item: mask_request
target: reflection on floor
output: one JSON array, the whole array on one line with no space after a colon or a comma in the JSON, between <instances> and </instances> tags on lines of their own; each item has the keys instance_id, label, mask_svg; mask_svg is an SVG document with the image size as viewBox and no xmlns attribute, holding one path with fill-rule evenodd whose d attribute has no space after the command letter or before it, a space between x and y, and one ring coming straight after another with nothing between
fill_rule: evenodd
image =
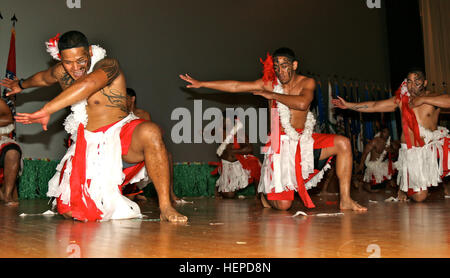
<instances>
[{"instance_id":1,"label":"reflection on floor","mask_svg":"<svg viewBox=\"0 0 450 278\"><path fill-rule=\"evenodd\" d=\"M369 208L368 213L357 213L345 211L343 215L320 216L316 214L327 213L339 213L337 195L315 195L311 197L318 208L307 211L298 199L292 209L286 212L263 209L254 197L242 199L184 198L195 203L178 206L179 211L190 218L187 225L177 225L160 222L156 200L151 199L145 203L140 203L145 219L113 221L99 223L83 223L64 219L60 216L44 216L40 215L20 217L22 213L32 214L41 213L48 210L47 200L36 200L22 201L18 208L0 207L0 257L56 258L75 257L90 258L94 257L159 258L297 258L309 257L322 258L361 257L450 257L450 199L444 199L442 192L437 192L434 197L424 203L390 203L384 202L394 192L370 193L356 191L351 194L359 203ZM304 211L309 215L292 217L298 211Z\"/></svg>"}]
</instances>

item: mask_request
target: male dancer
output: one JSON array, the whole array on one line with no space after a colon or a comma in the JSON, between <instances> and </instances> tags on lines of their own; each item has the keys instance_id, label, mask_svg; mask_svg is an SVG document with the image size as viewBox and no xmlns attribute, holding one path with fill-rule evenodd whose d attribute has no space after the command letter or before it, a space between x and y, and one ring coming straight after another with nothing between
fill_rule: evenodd
<instances>
[{"instance_id":1,"label":"male dancer","mask_svg":"<svg viewBox=\"0 0 450 278\"><path fill-rule=\"evenodd\" d=\"M35 114L17 113L16 121L26 124L40 123L45 131L51 115L57 111L71 105L73 113L66 119L65 127L72 136L74 143L68 150L57 169L57 173L50 181L47 196L56 198L56 205L60 214L82 221L89 221L140 217L140 210L136 203L129 200L121 194L120 189L124 184L136 182L148 174L154 183L158 194L162 220L173 222L186 222L188 218L178 213L171 205L169 194L169 173L166 149L162 141L160 129L156 124L143 120L129 114L126 105L126 82L117 60L110 58L105 58L106 52L98 46L90 46L86 37L78 31L71 31L51 40L47 45L53 46L49 50L53 57L62 61L50 68L38 73L27 79L15 80L4 79L0 84L10 89L9 95L18 93L27 88L49 86L58 82L64 90ZM135 166L122 170L122 160Z\"/></svg>"},{"instance_id":2,"label":"male dancer","mask_svg":"<svg viewBox=\"0 0 450 278\"><path fill-rule=\"evenodd\" d=\"M364 173L363 181L365 182L364 187L368 192L377 192L372 187L382 183L385 181L390 181L394 172L393 162L389 152L391 149L391 139L388 128L383 128L379 136L377 136L366 145L363 152L360 163L356 170L356 173L363 172L366 165L366 169Z\"/></svg>"},{"instance_id":3,"label":"male dancer","mask_svg":"<svg viewBox=\"0 0 450 278\"><path fill-rule=\"evenodd\" d=\"M449 95L435 94L426 90L427 84L425 73L421 70L414 69L408 73L407 78L396 93L396 96L385 100L356 103L347 102L340 97L332 101L335 106L342 109L349 109L357 111L370 113L377 112L394 112L398 107L401 111L403 128L401 140L402 145L399 154L398 160L394 165L399 170L397 179L399 187L398 199L404 201L409 197L414 201L421 202L428 197L428 187L436 186L441 182L443 177L450 175L448 167L449 163L449 151L450 139L447 128L438 127L438 120L441 109L450 107L450 99Z\"/></svg>"},{"instance_id":4,"label":"male dancer","mask_svg":"<svg viewBox=\"0 0 450 278\"><path fill-rule=\"evenodd\" d=\"M142 119L144 119L148 121L151 121L151 117L149 113L146 111L137 107L136 102L137 104L137 98L136 93L133 88L128 88L126 89L127 95L126 99L127 107L129 112L133 112L136 116Z\"/></svg>"},{"instance_id":5,"label":"male dancer","mask_svg":"<svg viewBox=\"0 0 450 278\"><path fill-rule=\"evenodd\" d=\"M221 160L218 169L220 176L216 183L216 193L220 193L225 198L234 198L236 191L246 188L250 184L258 185L261 173L261 164L258 158L253 155L253 148L247 136L245 136L245 142L241 143L238 143L238 137L237 133L240 129L244 128L241 122L237 122L228 135L225 127L231 126L231 121L224 113L223 136L223 142L219 147L216 153Z\"/></svg>"},{"instance_id":6,"label":"male dancer","mask_svg":"<svg viewBox=\"0 0 450 278\"><path fill-rule=\"evenodd\" d=\"M4 100L0 98L0 201L3 201L6 206L19 206L17 187L16 185L18 174L19 176L22 169L22 152L20 146L15 140L11 139L11 132L15 129L13 117L10 109Z\"/></svg>"},{"instance_id":7,"label":"male dancer","mask_svg":"<svg viewBox=\"0 0 450 278\"><path fill-rule=\"evenodd\" d=\"M287 48L280 48L273 53L273 58L269 55L264 64L264 77L255 81L246 82L234 81L198 81L186 74L179 77L189 83L188 88L199 88L203 87L232 93L245 92L262 96L268 100L270 107L277 105L279 114L272 117L272 134L280 135L277 140L272 140L270 149L266 155L262 168L262 173L258 191L267 194L268 203L262 193L262 201L264 206L287 211L292 205L294 198L294 191L298 192L304 203L309 208L315 207L306 191L317 184L323 175L323 169L319 171L331 156L337 155L337 174L340 184L340 209L347 210L364 211L368 209L361 206L350 198L350 183L352 172L352 157L350 141L342 136L333 135L311 134L315 122L308 112L314 95L315 83L313 79L297 74L298 62L293 51ZM275 127L276 119L280 119L281 127ZM278 134L274 128L280 130L285 134Z\"/></svg>"}]
</instances>

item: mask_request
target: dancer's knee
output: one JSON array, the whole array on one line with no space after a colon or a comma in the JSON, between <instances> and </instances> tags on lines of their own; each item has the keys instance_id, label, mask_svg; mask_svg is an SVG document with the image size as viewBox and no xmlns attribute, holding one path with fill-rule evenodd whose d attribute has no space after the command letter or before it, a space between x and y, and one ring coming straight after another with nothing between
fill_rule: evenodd
<instances>
[{"instance_id":1,"label":"dancer's knee","mask_svg":"<svg viewBox=\"0 0 450 278\"><path fill-rule=\"evenodd\" d=\"M335 141L335 145L337 148L339 153L340 152L351 152L351 145L350 141L347 137L341 136L336 136Z\"/></svg>"},{"instance_id":2,"label":"dancer's knee","mask_svg":"<svg viewBox=\"0 0 450 278\"><path fill-rule=\"evenodd\" d=\"M221 193L223 197L223 198L230 199L236 198L235 197L235 192L223 192Z\"/></svg>"},{"instance_id":3,"label":"dancer's knee","mask_svg":"<svg viewBox=\"0 0 450 278\"><path fill-rule=\"evenodd\" d=\"M421 202L425 201L428 195L428 191L426 190L422 191L421 191L411 196L412 197L410 198L416 202Z\"/></svg>"},{"instance_id":4,"label":"dancer's knee","mask_svg":"<svg viewBox=\"0 0 450 278\"><path fill-rule=\"evenodd\" d=\"M20 152L14 149L10 149L12 150L8 150L5 155L5 162L7 162L9 164L14 163L18 163L20 159L21 154L20 153Z\"/></svg>"},{"instance_id":5,"label":"dancer's knee","mask_svg":"<svg viewBox=\"0 0 450 278\"><path fill-rule=\"evenodd\" d=\"M161 130L158 125L152 122L144 122L140 124L139 124L137 128L137 130L138 134L147 138L153 138L151 139L157 138L161 138L162 136Z\"/></svg>"},{"instance_id":6,"label":"dancer's knee","mask_svg":"<svg viewBox=\"0 0 450 278\"><path fill-rule=\"evenodd\" d=\"M273 202L273 207L278 210L284 211L289 210L292 206L293 202L288 200L279 200L275 201L271 201Z\"/></svg>"}]
</instances>

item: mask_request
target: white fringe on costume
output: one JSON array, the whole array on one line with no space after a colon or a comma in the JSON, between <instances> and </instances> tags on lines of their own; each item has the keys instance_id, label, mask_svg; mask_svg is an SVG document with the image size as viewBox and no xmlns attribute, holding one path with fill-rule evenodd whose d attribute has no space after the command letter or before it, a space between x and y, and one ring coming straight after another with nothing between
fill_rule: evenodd
<instances>
[{"instance_id":1,"label":"white fringe on costume","mask_svg":"<svg viewBox=\"0 0 450 278\"><path fill-rule=\"evenodd\" d=\"M374 176L376 184L380 184L386 179L390 180L393 177L389 173L389 161L384 160L387 153L387 149L390 145L391 137L389 137L386 142L385 148L382 153L376 161L370 161L371 153L368 154L366 158L365 163L366 168L364 178L363 177L364 182L371 182ZM382 133L377 133L374 137L379 137ZM394 169L394 164L393 167Z\"/></svg>"},{"instance_id":2,"label":"white fringe on costume","mask_svg":"<svg viewBox=\"0 0 450 278\"><path fill-rule=\"evenodd\" d=\"M371 155L370 152L367 156L365 163L366 168L364 176L364 182L371 182L373 177L375 178L376 185L381 183L386 179L390 180L392 177L389 173L389 161L382 161L378 160L374 161L370 161L370 157Z\"/></svg>"},{"instance_id":3,"label":"white fringe on costume","mask_svg":"<svg viewBox=\"0 0 450 278\"><path fill-rule=\"evenodd\" d=\"M402 191L407 192L409 188L414 190L414 192L418 192L422 190L426 190L432 186L437 186L442 181L441 178L443 174L443 149L444 137L448 137L448 128L440 127L435 131L428 130L419 125L421 135L424 139L425 143L424 147L413 147L410 149L407 148L406 144L402 144L399 154L398 161L393 165L399 170L397 181Z\"/></svg>"},{"instance_id":4,"label":"white fringe on costume","mask_svg":"<svg viewBox=\"0 0 450 278\"><path fill-rule=\"evenodd\" d=\"M287 135L281 135L280 141L280 153L266 154L261 171L261 179L258 188L258 192L269 193L280 193L286 191L297 190L297 183L295 167L295 155L299 141L290 140ZM316 187L323 177L324 173L332 167L328 162L321 171L305 184L306 190ZM313 153L310 153L311 156L314 161ZM273 171L271 166L273 163Z\"/></svg>"},{"instance_id":5,"label":"white fringe on costume","mask_svg":"<svg viewBox=\"0 0 450 278\"><path fill-rule=\"evenodd\" d=\"M12 123L6 126L0 127L0 134L10 134L13 130L14 132L15 127L16 126Z\"/></svg>"},{"instance_id":6,"label":"white fringe on costume","mask_svg":"<svg viewBox=\"0 0 450 278\"><path fill-rule=\"evenodd\" d=\"M250 175L250 171L243 168L242 164L239 161L231 162L222 159L222 170L219 178L216 183L216 187L218 187L218 192L234 192L238 190L243 189L248 186L248 182Z\"/></svg>"},{"instance_id":7,"label":"white fringe on costume","mask_svg":"<svg viewBox=\"0 0 450 278\"><path fill-rule=\"evenodd\" d=\"M85 188L99 210L103 212L102 217L102 221L113 219L121 219L138 218L142 217L139 206L121 194L119 188L124 180L125 176L122 170L122 161L120 132L122 127L127 123L138 118L133 114L131 114L110 128L105 132L100 132L96 133L85 130L85 138L87 143L86 152L86 179L91 179L91 186ZM74 142L70 147L58 166L57 167L57 172L49 182L48 197L61 197L62 204L69 204L71 192L70 185L70 178L72 167L72 161L75 151L77 138L76 133L71 136ZM129 183L134 183L148 177L144 166L139 173ZM61 183L59 183L62 168L65 162L67 163ZM56 205L56 199L53 204Z\"/></svg>"}]
</instances>

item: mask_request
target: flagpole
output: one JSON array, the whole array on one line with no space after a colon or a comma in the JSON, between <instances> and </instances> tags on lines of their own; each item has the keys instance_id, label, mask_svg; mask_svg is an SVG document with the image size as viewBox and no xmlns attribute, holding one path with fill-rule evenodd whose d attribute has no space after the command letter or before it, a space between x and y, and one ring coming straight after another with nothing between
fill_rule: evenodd
<instances>
[{"instance_id":1,"label":"flagpole","mask_svg":"<svg viewBox=\"0 0 450 278\"><path fill-rule=\"evenodd\" d=\"M15 25L18 20L15 14L11 19L13 25L11 30L10 47L9 51L5 77L14 80L16 77L16 53L15 40L16 36L15 29ZM2 93L1 97L6 103L10 109L13 117L16 115L15 103L16 99L15 95L6 97L7 89L5 88ZM12 133L13 140L15 138L15 129ZM16 122L14 120L14 127L16 126Z\"/></svg>"}]
</instances>

